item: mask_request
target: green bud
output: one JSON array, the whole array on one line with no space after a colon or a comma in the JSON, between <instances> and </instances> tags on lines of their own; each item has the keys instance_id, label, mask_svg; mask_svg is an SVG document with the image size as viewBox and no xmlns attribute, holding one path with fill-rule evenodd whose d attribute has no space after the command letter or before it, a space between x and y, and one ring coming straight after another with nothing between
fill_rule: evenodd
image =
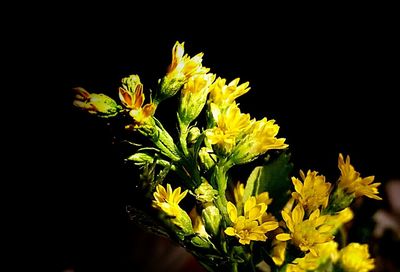
<instances>
[{"instance_id":1,"label":"green bud","mask_svg":"<svg viewBox=\"0 0 400 272\"><path fill-rule=\"evenodd\" d=\"M201 134L200 129L197 127L191 127L189 130L189 132L187 138L187 142L190 144L194 144L197 140L198 138Z\"/></svg>"},{"instance_id":2,"label":"green bud","mask_svg":"<svg viewBox=\"0 0 400 272\"><path fill-rule=\"evenodd\" d=\"M212 154L212 149L206 148L207 147L202 147L199 152L199 157L201 162L206 170L208 170L212 168L215 164L217 157L215 154Z\"/></svg>"},{"instance_id":3,"label":"green bud","mask_svg":"<svg viewBox=\"0 0 400 272\"><path fill-rule=\"evenodd\" d=\"M161 81L160 85L161 85L159 90L156 94L154 100L154 104L158 105L160 102L177 94L177 92L181 89L184 84L186 80L186 78L185 77L177 78L172 78L164 77Z\"/></svg>"},{"instance_id":4,"label":"green bud","mask_svg":"<svg viewBox=\"0 0 400 272\"><path fill-rule=\"evenodd\" d=\"M325 210L324 213L331 214L333 214L346 208L350 206L353 201L355 197L355 195L346 193L345 191L339 188L337 188L332 195L329 202L328 206Z\"/></svg>"},{"instance_id":5,"label":"green bud","mask_svg":"<svg viewBox=\"0 0 400 272\"><path fill-rule=\"evenodd\" d=\"M219 232L219 228L221 219L221 215L219 211L215 206L211 205L209 205L209 206L202 210L202 217L205 225L206 231L214 236L217 236Z\"/></svg>"},{"instance_id":6,"label":"green bud","mask_svg":"<svg viewBox=\"0 0 400 272\"><path fill-rule=\"evenodd\" d=\"M196 198L199 201L203 203L212 202L218 194L218 191L213 188L207 181L203 181L201 185L195 190Z\"/></svg>"},{"instance_id":7,"label":"green bud","mask_svg":"<svg viewBox=\"0 0 400 272\"><path fill-rule=\"evenodd\" d=\"M133 161L135 164L136 165L140 165L138 166L149 164L147 163L152 163L154 158L148 154L146 153L140 152L138 152L134 154L127 158L127 160Z\"/></svg>"},{"instance_id":8,"label":"green bud","mask_svg":"<svg viewBox=\"0 0 400 272\"><path fill-rule=\"evenodd\" d=\"M203 109L206 102L210 87L216 76L212 74L200 74L195 76L190 77L186 83L183 87L181 92L180 103L178 111L179 118L184 126L188 126L191 122L197 118Z\"/></svg>"},{"instance_id":9,"label":"green bud","mask_svg":"<svg viewBox=\"0 0 400 272\"><path fill-rule=\"evenodd\" d=\"M126 77L121 80L121 81L123 88L129 92L134 94L136 91L138 87L138 86L142 85L140 81L140 79L138 75L131 75L128 77Z\"/></svg>"},{"instance_id":10,"label":"green bud","mask_svg":"<svg viewBox=\"0 0 400 272\"><path fill-rule=\"evenodd\" d=\"M73 105L77 107L87 111L92 114L97 114L98 116L106 118L116 116L122 108L114 100L106 95L102 94L90 93L80 87L74 88L76 94L75 99Z\"/></svg>"},{"instance_id":11,"label":"green bud","mask_svg":"<svg viewBox=\"0 0 400 272\"><path fill-rule=\"evenodd\" d=\"M209 240L204 237L198 236L196 236L192 238L190 242L191 242L191 244L197 247L209 249L207 248L211 248L211 244L210 244Z\"/></svg>"},{"instance_id":12,"label":"green bud","mask_svg":"<svg viewBox=\"0 0 400 272\"><path fill-rule=\"evenodd\" d=\"M168 221L173 224L171 227L175 232L179 238L183 240L185 236L193 235L194 233L192 225L192 222L188 214L182 209L178 207L179 211L177 216L172 218L170 217L166 218L166 222L168 223Z\"/></svg>"}]
</instances>

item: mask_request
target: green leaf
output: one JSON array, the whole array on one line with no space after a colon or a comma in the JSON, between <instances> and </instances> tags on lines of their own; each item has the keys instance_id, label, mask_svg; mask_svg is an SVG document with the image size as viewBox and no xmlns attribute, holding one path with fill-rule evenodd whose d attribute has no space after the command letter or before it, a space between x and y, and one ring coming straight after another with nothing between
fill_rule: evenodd
<instances>
[{"instance_id":1,"label":"green leaf","mask_svg":"<svg viewBox=\"0 0 400 272\"><path fill-rule=\"evenodd\" d=\"M271 198L273 198L273 201L267 211L277 214L283 207L289 198L289 190L291 186L290 175L293 165L290 161L290 154L282 153L276 159L263 166L259 166L254 168L247 181L243 198L243 202L252 195L257 195L263 192L269 192Z\"/></svg>"},{"instance_id":2,"label":"green leaf","mask_svg":"<svg viewBox=\"0 0 400 272\"><path fill-rule=\"evenodd\" d=\"M254 195L254 192L257 192L258 190L257 188L259 185L260 176L262 172L262 166L258 166L253 169L246 183L242 201L239 203L237 203L238 209L241 213L243 205L250 196Z\"/></svg>"}]
</instances>

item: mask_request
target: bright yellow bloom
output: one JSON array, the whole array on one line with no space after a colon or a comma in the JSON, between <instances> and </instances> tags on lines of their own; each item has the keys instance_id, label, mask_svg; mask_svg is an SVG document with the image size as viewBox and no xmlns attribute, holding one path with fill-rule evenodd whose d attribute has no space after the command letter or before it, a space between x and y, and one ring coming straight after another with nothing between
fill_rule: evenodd
<instances>
[{"instance_id":1,"label":"bright yellow bloom","mask_svg":"<svg viewBox=\"0 0 400 272\"><path fill-rule=\"evenodd\" d=\"M251 161L255 159L269 150L276 149L284 149L289 146L285 143L286 138L275 138L279 130L279 125L275 124L275 120L267 120L267 118L263 118L263 119L253 122L251 127L248 131L247 135L248 134L238 146L235 151L235 155L231 159L236 163L246 163Z\"/></svg>"},{"instance_id":2,"label":"bright yellow bloom","mask_svg":"<svg viewBox=\"0 0 400 272\"><path fill-rule=\"evenodd\" d=\"M189 216L184 210L179 207L179 202L187 195L188 189L181 193L181 186L173 190L170 184L167 184L167 190L161 185L157 185L156 190L153 194L154 198L153 202L153 206L159 209L169 216L169 220L176 226L178 227L177 233L180 237L180 235L192 235L193 231L192 222ZM198 225L195 226L199 227Z\"/></svg>"},{"instance_id":3,"label":"bright yellow bloom","mask_svg":"<svg viewBox=\"0 0 400 272\"><path fill-rule=\"evenodd\" d=\"M310 251L314 256L318 256L317 248L316 245L327 242L333 239L332 232L332 226L327 224L326 223L328 216L320 216L320 210L318 209L311 213L308 219L304 220L305 213L304 209L301 204L298 204L293 210L290 216L284 209L281 213L283 218L290 233L284 233L276 235L276 239L282 241L286 241L291 239L293 243L299 247L303 251Z\"/></svg>"},{"instance_id":4,"label":"bright yellow bloom","mask_svg":"<svg viewBox=\"0 0 400 272\"><path fill-rule=\"evenodd\" d=\"M254 123L250 137L253 144L250 149L249 152L257 154L262 154L269 150L274 149L283 149L288 147L288 145L284 143L286 138L275 138L279 131L279 125L275 124L275 120L267 120L267 118L264 118Z\"/></svg>"},{"instance_id":5,"label":"bright yellow bloom","mask_svg":"<svg viewBox=\"0 0 400 272\"><path fill-rule=\"evenodd\" d=\"M174 190L172 190L171 184L167 184L167 189L166 189L161 185L157 185L156 190L153 194L155 200L153 200L153 204L156 208L157 207L163 211L168 215L171 216L176 217L179 215L180 211L179 203L187 194L188 190L185 190L185 191L181 193L181 187L179 187Z\"/></svg>"},{"instance_id":6,"label":"bright yellow bloom","mask_svg":"<svg viewBox=\"0 0 400 272\"><path fill-rule=\"evenodd\" d=\"M368 250L368 245L366 244L362 245L357 243L351 243L340 251L340 258L339 262L346 272L367 272L373 270L375 267L374 263L374 259L371 259Z\"/></svg>"},{"instance_id":7,"label":"bright yellow bloom","mask_svg":"<svg viewBox=\"0 0 400 272\"><path fill-rule=\"evenodd\" d=\"M231 152L237 141L240 137L244 135L251 126L250 115L241 113L239 108L236 103L232 103L227 109L223 111L215 104L211 103L210 105L212 114L217 126L206 131L205 134L210 144L216 145L222 150L227 153Z\"/></svg>"},{"instance_id":8,"label":"bright yellow bloom","mask_svg":"<svg viewBox=\"0 0 400 272\"><path fill-rule=\"evenodd\" d=\"M306 254L303 258L296 258L293 263L288 265L286 271L315 271L321 265L327 262L327 261L336 262L338 258L339 254L337 249L338 245L335 241L331 241L316 245L317 250L320 256L314 256L311 252Z\"/></svg>"},{"instance_id":9,"label":"bright yellow bloom","mask_svg":"<svg viewBox=\"0 0 400 272\"><path fill-rule=\"evenodd\" d=\"M180 44L177 40L172 50L172 60L167 70L167 78L185 78L187 79L194 75L199 74L206 74L209 70L208 68L202 67L202 58L204 54L200 53L191 58L186 54L184 54L184 42Z\"/></svg>"},{"instance_id":10,"label":"bright yellow bloom","mask_svg":"<svg viewBox=\"0 0 400 272\"><path fill-rule=\"evenodd\" d=\"M263 203L259 204L256 203L256 197L252 196L245 202L244 209L244 215L238 217L238 211L236 207L232 202L228 202L227 209L229 217L233 224L233 227L229 227L225 229L225 233L230 236L235 236L239 239L239 243L244 244L242 245L250 244L251 241L266 241L267 238L265 234L269 231L273 230L278 228L278 222L274 221L266 221L259 225L259 220L266 211L267 206Z\"/></svg>"},{"instance_id":11,"label":"bright yellow bloom","mask_svg":"<svg viewBox=\"0 0 400 272\"><path fill-rule=\"evenodd\" d=\"M325 182L325 177L321 175L318 175L318 172L309 170L307 173L307 176L305 176L303 171L300 171L300 175L304 183L303 183L298 179L292 176L292 181L294 185L296 192L292 193L293 198L299 201L307 212L310 213L315 210L321 207L326 208L328 204L329 196L331 185L329 182Z\"/></svg>"},{"instance_id":12,"label":"bright yellow bloom","mask_svg":"<svg viewBox=\"0 0 400 272\"><path fill-rule=\"evenodd\" d=\"M250 90L249 83L250 82L246 82L238 86L240 79L236 78L227 85L225 85L227 79L218 78L211 88L210 93L210 102L217 104L220 108L224 108L228 106L235 101L236 98L246 93Z\"/></svg>"},{"instance_id":13,"label":"bright yellow bloom","mask_svg":"<svg viewBox=\"0 0 400 272\"><path fill-rule=\"evenodd\" d=\"M382 198L377 195L379 193L377 188L381 183L372 183L374 180L374 176L370 176L365 178L361 178L359 172L355 171L354 167L350 163L350 157L348 156L346 157L346 161L344 161L343 155L339 153L338 165L341 172L341 176L339 180L339 184L338 185L339 189L342 189L349 193L354 193L356 197L362 196L364 195L371 198L378 200L382 200Z\"/></svg>"}]
</instances>

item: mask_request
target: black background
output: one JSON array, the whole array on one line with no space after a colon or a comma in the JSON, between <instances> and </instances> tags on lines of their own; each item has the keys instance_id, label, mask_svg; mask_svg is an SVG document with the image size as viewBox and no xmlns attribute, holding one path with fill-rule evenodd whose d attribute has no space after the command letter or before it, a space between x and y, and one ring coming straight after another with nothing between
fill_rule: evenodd
<instances>
[{"instance_id":1,"label":"black background","mask_svg":"<svg viewBox=\"0 0 400 272\"><path fill-rule=\"evenodd\" d=\"M399 115L398 100L394 98L399 89L395 74L398 64L397 43L391 18L331 16L327 19L322 13L317 19L299 15L295 18L280 17L272 19L250 15L245 18L238 15L218 20L218 14L209 14L207 20L187 14L180 20L169 17L158 22L152 27L149 23L155 16L115 21L99 14L95 19L86 17L84 13L75 13L53 31L46 31L34 59L39 62L45 59L48 69L40 77L51 91L41 96L40 115L43 121L31 131L38 139L35 149L46 159L37 161L41 177L38 209L46 223L41 229L47 251L41 258L53 265L56 272L71 266L86 272L104 267L116 271L129 271L135 264L131 256L141 249L135 249L135 240L140 233L129 221L123 207L134 199L133 188L134 178L122 163L123 159L119 147L113 145L112 133L104 123L73 108L71 88L81 86L92 92L102 92L116 99L120 79L131 74L139 74L146 89L155 89L158 78L162 77L170 61L172 47L176 40L185 41L185 49L190 55L205 52L203 63L214 73L229 80L239 77L244 81L250 81L252 90L239 100L242 110L258 118L265 116L276 119L281 128L279 136L286 137L291 149L295 170L316 169L332 181L338 178L337 161L338 153L350 154L353 163L364 176L373 175L382 183L398 176L400 143L398 135Z\"/></svg>"}]
</instances>

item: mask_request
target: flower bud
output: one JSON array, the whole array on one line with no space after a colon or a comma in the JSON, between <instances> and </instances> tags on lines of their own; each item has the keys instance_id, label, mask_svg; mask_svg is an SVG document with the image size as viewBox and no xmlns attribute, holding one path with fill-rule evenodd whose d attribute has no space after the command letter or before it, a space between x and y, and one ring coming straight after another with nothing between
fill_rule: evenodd
<instances>
[{"instance_id":1,"label":"flower bud","mask_svg":"<svg viewBox=\"0 0 400 272\"><path fill-rule=\"evenodd\" d=\"M203 181L201 185L195 190L196 198L199 201L203 203L212 202L215 198L218 193L207 181Z\"/></svg>"},{"instance_id":2,"label":"flower bud","mask_svg":"<svg viewBox=\"0 0 400 272\"><path fill-rule=\"evenodd\" d=\"M211 169L215 164L217 158L215 154L212 154L213 150L205 147L202 147L199 152L199 157L201 162L205 168L207 170Z\"/></svg>"},{"instance_id":3,"label":"flower bud","mask_svg":"<svg viewBox=\"0 0 400 272\"><path fill-rule=\"evenodd\" d=\"M190 128L187 138L187 142L190 144L194 144L197 140L201 133L199 128L197 127L194 127Z\"/></svg>"},{"instance_id":4,"label":"flower bud","mask_svg":"<svg viewBox=\"0 0 400 272\"><path fill-rule=\"evenodd\" d=\"M87 111L92 114L96 114L101 117L107 118L112 117L118 114L121 108L114 100L106 95L102 94L90 93L80 87L74 88L76 94L75 99L73 105L77 107Z\"/></svg>"},{"instance_id":5,"label":"flower bud","mask_svg":"<svg viewBox=\"0 0 400 272\"><path fill-rule=\"evenodd\" d=\"M206 230L206 231L214 236L218 235L221 218L221 216L219 210L215 206L211 205L207 206L204 210L203 208L202 215Z\"/></svg>"}]
</instances>

